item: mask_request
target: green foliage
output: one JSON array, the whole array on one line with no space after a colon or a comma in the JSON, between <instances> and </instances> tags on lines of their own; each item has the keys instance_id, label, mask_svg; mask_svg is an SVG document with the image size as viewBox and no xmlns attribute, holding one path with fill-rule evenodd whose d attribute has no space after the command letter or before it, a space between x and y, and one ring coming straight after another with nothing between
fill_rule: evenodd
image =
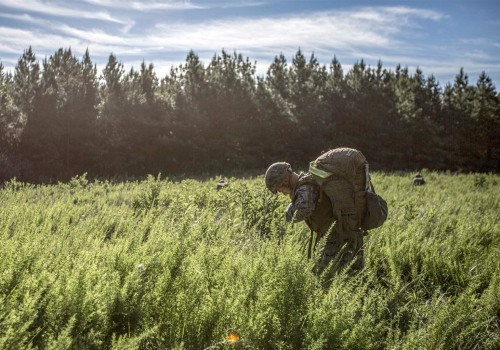
<instances>
[{"instance_id":1,"label":"green foliage","mask_svg":"<svg viewBox=\"0 0 500 350\"><path fill-rule=\"evenodd\" d=\"M288 200L266 192L262 177L242 179L230 178L228 187L215 191L216 179L175 181L152 176L143 181L112 183L108 181L89 181L85 174L55 185L32 185L14 180L6 183L0 191L0 230L2 265L0 278L0 345L3 349L237 349L496 349L500 341L500 236L498 175L486 174L455 175L424 171L426 186L412 187L410 174L373 174L377 190L389 201L390 217L386 223L366 237L365 252L366 268L355 276L340 272L327 283L312 272L313 263L306 258L309 233L304 224L286 225L283 216ZM236 329L242 337L238 346L226 344L225 337L230 329Z\"/></svg>"}]
</instances>

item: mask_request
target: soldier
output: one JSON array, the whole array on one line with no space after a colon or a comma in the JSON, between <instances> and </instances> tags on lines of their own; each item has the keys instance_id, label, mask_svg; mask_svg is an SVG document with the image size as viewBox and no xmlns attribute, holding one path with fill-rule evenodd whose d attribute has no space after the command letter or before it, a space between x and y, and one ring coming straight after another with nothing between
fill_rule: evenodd
<instances>
[{"instance_id":1,"label":"soldier","mask_svg":"<svg viewBox=\"0 0 500 350\"><path fill-rule=\"evenodd\" d=\"M412 181L412 185L415 186L420 186L425 184L425 181L423 177L420 173L417 173L413 179Z\"/></svg>"},{"instance_id":2,"label":"soldier","mask_svg":"<svg viewBox=\"0 0 500 350\"><path fill-rule=\"evenodd\" d=\"M217 182L216 186L216 190L218 191L222 189L223 188L227 187L229 184L222 178L218 181L220 182Z\"/></svg>"},{"instance_id":3,"label":"soldier","mask_svg":"<svg viewBox=\"0 0 500 350\"><path fill-rule=\"evenodd\" d=\"M273 193L281 193L290 197L291 202L286 211L286 221L291 222L305 221L311 231L311 243L315 233L316 237L315 243L327 236L324 248L320 252L319 259L316 263L315 273L321 273L334 258L336 268L342 267L352 262L351 271L361 270L363 266L362 248L364 231L343 215L339 223L334 214L330 200L321 190L319 185L310 173L295 173L287 162L279 162L271 165L266 171L265 178L266 187ZM310 251L314 245L310 244Z\"/></svg>"}]
</instances>

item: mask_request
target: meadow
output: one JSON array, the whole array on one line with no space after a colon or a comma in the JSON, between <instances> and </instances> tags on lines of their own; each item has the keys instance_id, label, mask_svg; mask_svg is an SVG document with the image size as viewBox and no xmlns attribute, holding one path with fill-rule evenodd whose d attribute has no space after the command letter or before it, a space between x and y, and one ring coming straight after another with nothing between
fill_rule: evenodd
<instances>
[{"instance_id":1,"label":"meadow","mask_svg":"<svg viewBox=\"0 0 500 350\"><path fill-rule=\"evenodd\" d=\"M0 349L215 349L232 348L267 349L500 349L500 174L459 174L425 171L426 186L412 187L410 173L373 173L374 186L389 204L389 218L382 227L371 231L365 241L365 269L354 276L341 272L330 279L312 273L313 262L307 258L308 228L302 223L293 225L285 223L284 214L289 199L271 194L265 189L262 176L227 179L229 186L216 192L215 185L219 178L195 179L173 179L151 176L140 181L90 181L83 175L55 185L36 185L10 180L0 190ZM231 345L224 340L231 329L238 332L241 341Z\"/></svg>"}]
</instances>

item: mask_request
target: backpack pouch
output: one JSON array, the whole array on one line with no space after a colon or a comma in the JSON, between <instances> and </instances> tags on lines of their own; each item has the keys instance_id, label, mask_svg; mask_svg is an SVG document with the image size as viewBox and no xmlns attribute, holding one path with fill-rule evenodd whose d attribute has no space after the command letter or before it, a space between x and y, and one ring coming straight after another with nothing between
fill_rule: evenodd
<instances>
[{"instance_id":1,"label":"backpack pouch","mask_svg":"<svg viewBox=\"0 0 500 350\"><path fill-rule=\"evenodd\" d=\"M362 221L362 227L364 230L368 230L380 227L386 220L388 216L388 206L386 202L382 197L375 193L367 190L366 195L366 203L367 209L364 217Z\"/></svg>"}]
</instances>

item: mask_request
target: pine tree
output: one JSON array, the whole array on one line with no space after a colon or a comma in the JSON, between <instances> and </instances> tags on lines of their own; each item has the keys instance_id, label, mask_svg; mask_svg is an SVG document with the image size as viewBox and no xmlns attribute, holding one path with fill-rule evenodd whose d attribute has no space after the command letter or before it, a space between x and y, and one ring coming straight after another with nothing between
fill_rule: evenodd
<instances>
[{"instance_id":1,"label":"pine tree","mask_svg":"<svg viewBox=\"0 0 500 350\"><path fill-rule=\"evenodd\" d=\"M44 60L36 98L33 102L31 114L27 120L23 136L22 148L24 152L24 156L32 162L37 176L55 179L63 179L89 170L90 164L89 157L90 153L86 146L92 143L91 137L96 117L97 84L95 67L93 67L87 51L82 63L73 55L71 49L60 49Z\"/></svg>"},{"instance_id":2,"label":"pine tree","mask_svg":"<svg viewBox=\"0 0 500 350\"><path fill-rule=\"evenodd\" d=\"M104 173L112 175L119 174L125 171L124 163L127 159L126 154L121 148L123 142L123 138L119 131L121 122L127 110L125 91L123 84L124 78L124 67L122 63L118 61L114 54L110 54L108 61L101 74L100 81L101 81L99 94L100 96L100 103L98 107L99 120L98 118L100 145L100 152L96 155L102 160L100 171Z\"/></svg>"},{"instance_id":3,"label":"pine tree","mask_svg":"<svg viewBox=\"0 0 500 350\"><path fill-rule=\"evenodd\" d=\"M81 104L83 109L82 114L86 116L89 119L95 119L97 112L97 108L99 101L99 85L96 65L92 63L88 49L86 49L85 53L82 59L81 65L82 89L83 98L81 98L82 102Z\"/></svg>"},{"instance_id":4,"label":"pine tree","mask_svg":"<svg viewBox=\"0 0 500 350\"><path fill-rule=\"evenodd\" d=\"M369 158L378 159L383 159L387 156L382 152L378 152L376 156L369 154L379 147L381 143L388 140L386 133L388 129L386 125L386 121L387 115L391 115L390 110L386 105L393 97L387 96L384 88L383 73L381 70L377 79L377 71L367 66L363 60L355 63L352 68L346 75L346 120L342 123L344 127L342 132L348 135L347 140L349 146L359 149Z\"/></svg>"},{"instance_id":5,"label":"pine tree","mask_svg":"<svg viewBox=\"0 0 500 350\"><path fill-rule=\"evenodd\" d=\"M31 47L24 51L15 68L14 77L14 101L21 113L20 118L21 122L26 123L33 115L37 98L39 93L40 83L40 66Z\"/></svg>"},{"instance_id":6,"label":"pine tree","mask_svg":"<svg viewBox=\"0 0 500 350\"><path fill-rule=\"evenodd\" d=\"M17 107L14 103L13 96L13 83L12 76L4 71L4 66L0 61L0 182L15 177L20 177L23 166L18 160L15 154L19 140L19 136L22 129L22 126L18 117L19 113Z\"/></svg>"},{"instance_id":7,"label":"pine tree","mask_svg":"<svg viewBox=\"0 0 500 350\"><path fill-rule=\"evenodd\" d=\"M17 119L18 112L13 100L13 85L12 78L4 72L4 66L0 61L0 149L4 151L10 151L13 146L17 143L18 134L20 127L19 121Z\"/></svg>"},{"instance_id":8,"label":"pine tree","mask_svg":"<svg viewBox=\"0 0 500 350\"><path fill-rule=\"evenodd\" d=\"M330 122L331 116L331 112L328 107L326 84L328 74L326 68L320 65L313 53L307 61L300 48L292 60L292 64L289 71L290 93L289 102L291 109L293 121L296 122L296 154L302 154L305 159L311 158L320 153L328 142L331 135L328 132L326 125Z\"/></svg>"},{"instance_id":9,"label":"pine tree","mask_svg":"<svg viewBox=\"0 0 500 350\"><path fill-rule=\"evenodd\" d=\"M253 157L253 149L256 144L249 139L250 130L254 125L253 119L257 109L255 102L255 64L236 52L229 54L223 49L221 55L214 55L206 70L206 77L209 87L208 92L211 96L204 106L209 121L206 131L212 141L213 149L221 166L227 166L224 164L238 164Z\"/></svg>"},{"instance_id":10,"label":"pine tree","mask_svg":"<svg viewBox=\"0 0 500 350\"><path fill-rule=\"evenodd\" d=\"M330 64L330 68L325 85L325 101L327 104L328 113L330 117L325 126L326 132L330 135L331 143L327 147L332 148L337 145L347 144L347 138L344 132L347 120L346 109L346 87L343 69L340 63L335 56Z\"/></svg>"},{"instance_id":11,"label":"pine tree","mask_svg":"<svg viewBox=\"0 0 500 350\"><path fill-rule=\"evenodd\" d=\"M491 78L483 71L479 77L475 89L471 116L473 120L474 126L473 130L475 135L476 142L481 159L479 166L481 170L498 170L500 163L500 141L498 135L500 135L500 99L496 92Z\"/></svg>"},{"instance_id":12,"label":"pine tree","mask_svg":"<svg viewBox=\"0 0 500 350\"><path fill-rule=\"evenodd\" d=\"M25 176L25 180L31 180L38 177L32 155L40 150L40 145L33 141L36 136L37 129L39 124L35 114L39 103L41 79L40 65L35 55L30 46L22 55L14 69L13 86L13 96L14 102L19 112L18 121L23 126L18 151L19 156L27 161L27 167Z\"/></svg>"},{"instance_id":13,"label":"pine tree","mask_svg":"<svg viewBox=\"0 0 500 350\"><path fill-rule=\"evenodd\" d=\"M474 144L477 137L468 134L472 127L472 120L470 117L472 109L473 87L469 85L468 76L461 67L459 72L455 77L453 85L447 83L443 95L443 112L446 122L447 135L449 139L449 152L453 161L449 166L453 169L469 169L474 167L478 158Z\"/></svg>"}]
</instances>

